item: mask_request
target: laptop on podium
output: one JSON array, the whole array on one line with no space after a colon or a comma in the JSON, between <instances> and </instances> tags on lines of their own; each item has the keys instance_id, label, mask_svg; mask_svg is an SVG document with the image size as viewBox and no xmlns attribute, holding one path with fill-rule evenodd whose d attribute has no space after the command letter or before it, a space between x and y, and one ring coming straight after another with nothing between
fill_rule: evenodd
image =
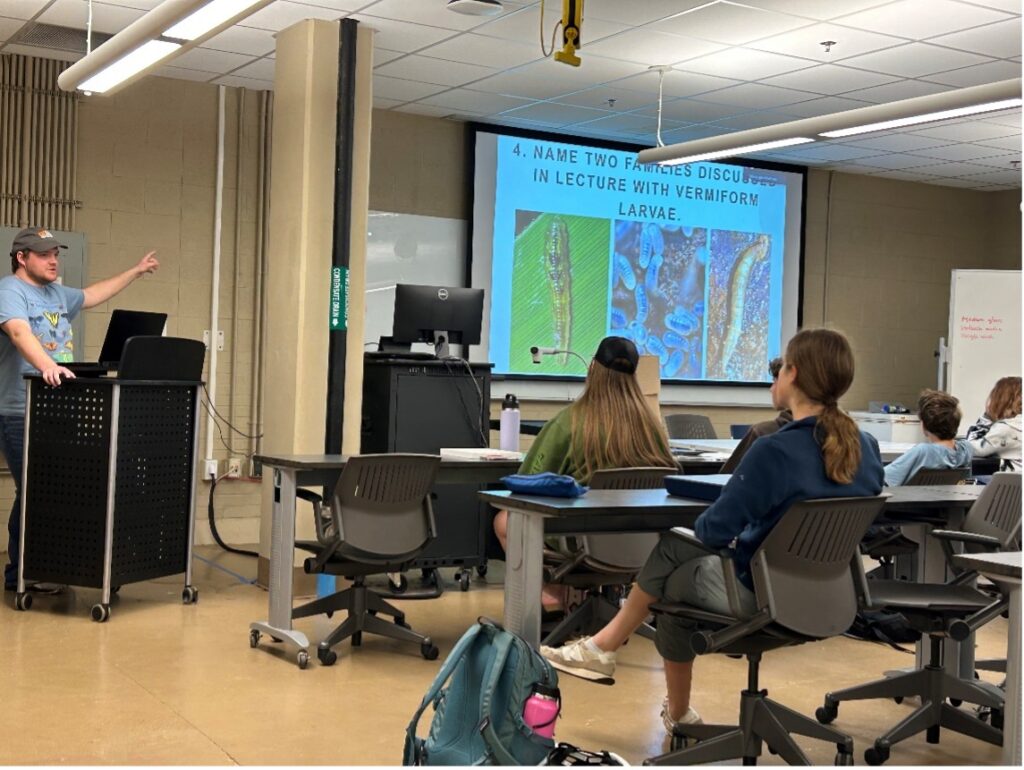
<instances>
[{"instance_id":1,"label":"laptop on podium","mask_svg":"<svg viewBox=\"0 0 1024 770\"><path fill-rule=\"evenodd\" d=\"M71 362L63 365L77 375L101 375L119 368L125 344L129 338L137 336L162 336L168 314L162 313L116 309L112 312L105 336L98 362Z\"/></svg>"}]
</instances>

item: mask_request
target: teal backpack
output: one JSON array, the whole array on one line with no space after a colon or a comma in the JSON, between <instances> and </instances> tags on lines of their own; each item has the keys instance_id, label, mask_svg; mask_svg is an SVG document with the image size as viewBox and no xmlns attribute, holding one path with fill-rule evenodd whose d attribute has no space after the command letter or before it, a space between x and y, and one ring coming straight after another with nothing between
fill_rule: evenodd
<instances>
[{"instance_id":1,"label":"teal backpack","mask_svg":"<svg viewBox=\"0 0 1024 770\"><path fill-rule=\"evenodd\" d=\"M538 765L554 747L554 742L534 732L523 720L524 707L536 684L557 688L557 675L551 665L523 640L487 618L480 618L462 637L444 663L408 726L403 761L405 765L463 766L484 764L497 765ZM428 737L423 739L416 737L416 729L421 716L432 703L434 712Z\"/></svg>"}]
</instances>

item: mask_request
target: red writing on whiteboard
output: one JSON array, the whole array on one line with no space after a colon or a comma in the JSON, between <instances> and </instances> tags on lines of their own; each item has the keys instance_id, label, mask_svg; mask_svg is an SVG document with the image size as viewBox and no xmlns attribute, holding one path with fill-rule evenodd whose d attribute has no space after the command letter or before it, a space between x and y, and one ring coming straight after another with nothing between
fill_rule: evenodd
<instances>
[{"instance_id":1,"label":"red writing on whiteboard","mask_svg":"<svg viewBox=\"0 0 1024 770\"><path fill-rule=\"evenodd\" d=\"M989 340L994 339L995 335L1004 331L1004 318L995 316L976 316L962 315L960 319L959 335L961 339L970 340Z\"/></svg>"}]
</instances>

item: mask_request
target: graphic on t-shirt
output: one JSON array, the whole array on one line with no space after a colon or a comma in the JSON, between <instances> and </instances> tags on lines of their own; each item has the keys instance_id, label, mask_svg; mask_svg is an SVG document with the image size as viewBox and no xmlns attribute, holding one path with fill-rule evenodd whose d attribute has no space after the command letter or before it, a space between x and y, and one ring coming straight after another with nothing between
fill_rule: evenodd
<instances>
[{"instance_id":1,"label":"graphic on t-shirt","mask_svg":"<svg viewBox=\"0 0 1024 770\"><path fill-rule=\"evenodd\" d=\"M43 310L40 315L29 316L29 322L33 333L53 360L62 363L73 361L73 330L67 313L63 307L56 311Z\"/></svg>"}]
</instances>

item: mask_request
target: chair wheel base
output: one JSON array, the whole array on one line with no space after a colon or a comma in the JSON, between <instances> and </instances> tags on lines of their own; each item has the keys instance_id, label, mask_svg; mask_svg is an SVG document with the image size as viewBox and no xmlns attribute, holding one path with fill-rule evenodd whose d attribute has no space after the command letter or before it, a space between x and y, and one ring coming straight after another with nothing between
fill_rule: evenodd
<instances>
[{"instance_id":1,"label":"chair wheel base","mask_svg":"<svg viewBox=\"0 0 1024 770\"><path fill-rule=\"evenodd\" d=\"M332 666L337 660L337 653L329 648L318 648L317 653L318 661L324 666Z\"/></svg>"},{"instance_id":2,"label":"chair wheel base","mask_svg":"<svg viewBox=\"0 0 1024 770\"><path fill-rule=\"evenodd\" d=\"M869 765L876 766L884 764L890 758L890 751L888 746L881 746L877 744L865 750L864 756L865 762Z\"/></svg>"},{"instance_id":3,"label":"chair wheel base","mask_svg":"<svg viewBox=\"0 0 1024 770\"><path fill-rule=\"evenodd\" d=\"M439 654L439 648L432 644L432 643L428 637L421 645L421 654L425 660L434 660L438 658Z\"/></svg>"}]
</instances>

